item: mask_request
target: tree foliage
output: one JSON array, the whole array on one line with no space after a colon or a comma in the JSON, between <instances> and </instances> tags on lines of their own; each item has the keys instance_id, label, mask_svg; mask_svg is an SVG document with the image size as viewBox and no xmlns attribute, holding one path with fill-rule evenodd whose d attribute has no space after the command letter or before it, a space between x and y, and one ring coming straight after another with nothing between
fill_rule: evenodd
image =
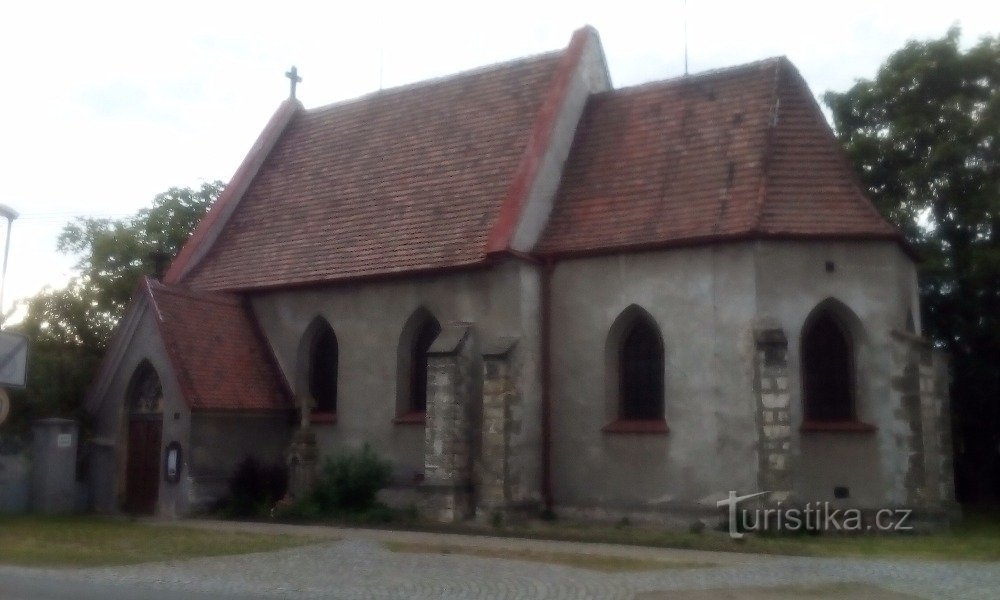
<instances>
[{"instance_id":1,"label":"tree foliage","mask_svg":"<svg viewBox=\"0 0 1000 600\"><path fill-rule=\"evenodd\" d=\"M960 497L969 500L1000 499L1000 232L1000 37L984 38L967 50L961 49L959 28L953 26L943 38L924 42L912 41L888 58L873 80L860 80L845 93L828 92L823 98L831 110L838 136L848 151L879 210L902 229L925 260L920 264L924 333L949 352L952 360L952 397Z\"/></svg>"},{"instance_id":2,"label":"tree foliage","mask_svg":"<svg viewBox=\"0 0 1000 600\"><path fill-rule=\"evenodd\" d=\"M155 196L152 205L125 219L79 218L65 226L57 242L59 252L78 256L75 276L64 288L48 288L23 302L27 315L14 329L28 336L30 349L27 389L17 393L12 402L12 428L23 430L31 419L48 416L81 416L79 407L115 327L143 276L156 274L158 256L174 257L207 210L221 192L223 184L217 181L203 184L197 189L175 187Z\"/></svg>"}]
</instances>

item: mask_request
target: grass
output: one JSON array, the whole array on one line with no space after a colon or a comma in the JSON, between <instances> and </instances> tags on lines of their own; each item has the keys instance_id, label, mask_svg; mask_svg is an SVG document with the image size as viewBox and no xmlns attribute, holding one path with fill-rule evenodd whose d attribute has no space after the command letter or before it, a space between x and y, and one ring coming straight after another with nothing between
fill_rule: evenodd
<instances>
[{"instance_id":1,"label":"grass","mask_svg":"<svg viewBox=\"0 0 1000 600\"><path fill-rule=\"evenodd\" d=\"M557 522L551 523L539 522L494 529L493 534L515 537L639 545L644 546L700 550L826 557L910 558L917 559L989 561L1000 561L1000 517L995 514L971 514L950 530L931 534L811 535L766 536L748 534L743 540L734 540L719 532L689 533L634 526L612 526Z\"/></svg>"},{"instance_id":2,"label":"grass","mask_svg":"<svg viewBox=\"0 0 1000 600\"><path fill-rule=\"evenodd\" d=\"M671 561L630 557L520 549L495 548L449 544L429 544L391 541L383 543L384 547L393 552L429 554L458 554L486 558L493 558L554 564L610 573L655 570L674 568L700 568L718 566L713 563L686 561Z\"/></svg>"},{"instance_id":3,"label":"grass","mask_svg":"<svg viewBox=\"0 0 1000 600\"><path fill-rule=\"evenodd\" d=\"M634 600L810 600L854 600L858 599L901 600L917 600L916 596L898 593L874 585L854 583L836 583L822 585L773 587L765 588L747 587L724 589L694 590L681 590L665 592L649 592L637 594Z\"/></svg>"},{"instance_id":4,"label":"grass","mask_svg":"<svg viewBox=\"0 0 1000 600\"><path fill-rule=\"evenodd\" d=\"M315 538L239 532L224 532L172 527L160 527L124 520L89 517L0 517L0 564L42 567L83 567L123 565L157 561L179 560L207 556L229 555L271 551L315 542Z\"/></svg>"},{"instance_id":5,"label":"grass","mask_svg":"<svg viewBox=\"0 0 1000 600\"><path fill-rule=\"evenodd\" d=\"M993 511L968 511L962 521L947 531L932 533L902 533L845 535L831 534L764 535L748 534L741 540L732 540L724 533L716 531L693 533L632 525L608 525L557 520L502 524L465 523L442 525L421 521L408 512L395 511L393 518L380 522L363 522L345 519L286 519L282 521L297 524L313 523L326 525L419 531L434 533L454 533L516 538L622 544L666 548L798 556L837 557L901 558L939 560L1000 561L1000 513Z\"/></svg>"}]
</instances>

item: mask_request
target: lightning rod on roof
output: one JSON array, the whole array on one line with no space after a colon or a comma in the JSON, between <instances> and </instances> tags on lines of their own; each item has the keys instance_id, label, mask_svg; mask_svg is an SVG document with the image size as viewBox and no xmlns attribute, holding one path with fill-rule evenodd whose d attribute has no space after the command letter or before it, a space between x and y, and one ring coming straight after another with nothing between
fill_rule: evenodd
<instances>
[{"instance_id":1,"label":"lightning rod on roof","mask_svg":"<svg viewBox=\"0 0 1000 600\"><path fill-rule=\"evenodd\" d=\"M684 38L684 76L688 75L688 50L687 7L687 0L684 0L683 7Z\"/></svg>"}]
</instances>

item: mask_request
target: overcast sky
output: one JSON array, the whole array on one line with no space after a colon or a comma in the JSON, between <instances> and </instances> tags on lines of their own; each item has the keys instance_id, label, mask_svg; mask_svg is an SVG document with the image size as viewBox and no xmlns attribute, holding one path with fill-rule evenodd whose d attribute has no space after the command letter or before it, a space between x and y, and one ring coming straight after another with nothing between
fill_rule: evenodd
<instances>
[{"instance_id":1,"label":"overcast sky","mask_svg":"<svg viewBox=\"0 0 1000 600\"><path fill-rule=\"evenodd\" d=\"M64 284L75 259L57 254L54 243L63 225L75 215L123 216L149 204L154 195L168 188L217 179L228 180L274 109L289 94L284 72L294 63L304 79L297 95L308 108L431 77L564 47L574 29L589 23L600 31L614 84L619 87L683 74L685 0L546 3L540 0L381 2L353 3L292 1L219 3L207 1L131 2L15 2L0 8L0 70L5 84L0 99L0 200L22 213L14 225L5 305L47 286ZM815 93L846 90L856 78L872 77L883 60L910 39L938 38L954 23L962 25L965 46L1000 30L1000 1L876 1L803 2L687 0L686 19L691 73L785 54L796 64Z\"/></svg>"}]
</instances>

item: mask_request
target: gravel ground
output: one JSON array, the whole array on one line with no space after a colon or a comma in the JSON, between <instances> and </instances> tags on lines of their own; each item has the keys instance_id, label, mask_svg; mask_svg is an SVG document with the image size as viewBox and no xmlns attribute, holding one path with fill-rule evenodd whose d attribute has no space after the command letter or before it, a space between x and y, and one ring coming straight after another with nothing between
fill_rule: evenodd
<instances>
[{"instance_id":1,"label":"gravel ground","mask_svg":"<svg viewBox=\"0 0 1000 600\"><path fill-rule=\"evenodd\" d=\"M705 594L650 594L657 591L800 587L831 590L809 598L880 597L880 591L895 598L994 599L1000 596L1000 564L781 557L641 548L592 544L501 539L421 533L319 528L298 528L246 525L251 528L318 535L317 544L266 553L109 568L66 570L0 567L0 592L4 589L5 576L63 582L67 589L85 590L100 586L135 592L136 596L185 597L190 594L218 597L388 599L546 598L551 599L606 598L610 599L700 597ZM659 560L710 563L718 566L623 573L605 573L554 565L452 554L444 555L398 553L385 550L382 540L440 544L465 544L621 556L654 557ZM230 528L243 525L207 523L198 526ZM835 583L858 584L837 593ZM858 595L856 590L866 590L872 594Z\"/></svg>"}]
</instances>

